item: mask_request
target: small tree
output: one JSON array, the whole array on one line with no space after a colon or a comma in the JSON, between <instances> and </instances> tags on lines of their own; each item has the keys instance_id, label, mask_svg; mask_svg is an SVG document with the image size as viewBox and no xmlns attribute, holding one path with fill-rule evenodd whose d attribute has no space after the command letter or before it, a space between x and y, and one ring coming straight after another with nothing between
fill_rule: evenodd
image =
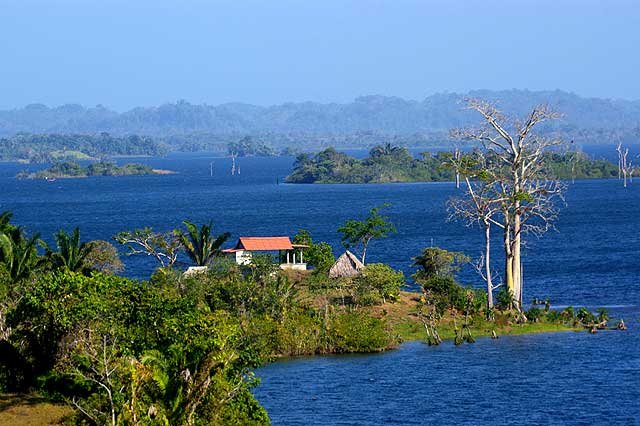
<instances>
[{"instance_id":1,"label":"small tree","mask_svg":"<svg viewBox=\"0 0 640 426\"><path fill-rule=\"evenodd\" d=\"M331 246L325 242L314 242L308 230L299 230L293 241L294 244L299 244L308 245L309 247L304 249L304 259L318 271L326 272L331 267L335 261L335 257Z\"/></svg>"},{"instance_id":2,"label":"small tree","mask_svg":"<svg viewBox=\"0 0 640 426\"><path fill-rule=\"evenodd\" d=\"M102 240L94 240L86 243L85 247L86 253L83 263L86 270L97 271L110 275L112 275L123 270L124 266L120 258L117 250L113 245L106 241Z\"/></svg>"},{"instance_id":3,"label":"small tree","mask_svg":"<svg viewBox=\"0 0 640 426\"><path fill-rule=\"evenodd\" d=\"M433 277L447 277L452 278L460 269L462 265L469 262L469 257L459 252L453 252L436 247L429 247L424 249L422 253L414 258L414 266L418 266L422 269L415 273L415 277L422 279L429 279Z\"/></svg>"},{"instance_id":4,"label":"small tree","mask_svg":"<svg viewBox=\"0 0 640 426\"><path fill-rule=\"evenodd\" d=\"M389 206L386 204L380 207L371 208L368 218L363 221L353 220L353 219L346 221L344 225L337 230L342 234L342 242L346 248L357 246L361 246L362 253L361 260L364 265L369 243L374 238L382 238L391 233L396 232L394 225L390 222L388 217L380 215L380 208Z\"/></svg>"},{"instance_id":5,"label":"small tree","mask_svg":"<svg viewBox=\"0 0 640 426\"><path fill-rule=\"evenodd\" d=\"M379 303L380 299L385 304L387 300L394 301L398 300L401 287L405 284L404 275L401 271L396 271L387 265L379 263L367 265L361 274L355 278L356 295L359 301L368 301L363 304L371 304Z\"/></svg>"}]
</instances>

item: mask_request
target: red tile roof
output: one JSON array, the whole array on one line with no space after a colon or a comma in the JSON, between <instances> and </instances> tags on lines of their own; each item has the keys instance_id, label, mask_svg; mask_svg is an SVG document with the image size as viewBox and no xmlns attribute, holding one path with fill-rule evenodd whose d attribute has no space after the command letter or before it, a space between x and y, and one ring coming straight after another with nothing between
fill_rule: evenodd
<instances>
[{"instance_id":1,"label":"red tile roof","mask_svg":"<svg viewBox=\"0 0 640 426\"><path fill-rule=\"evenodd\" d=\"M250 251L264 251L287 250L292 250L293 246L288 236L281 237L240 237L235 249L242 249Z\"/></svg>"}]
</instances>

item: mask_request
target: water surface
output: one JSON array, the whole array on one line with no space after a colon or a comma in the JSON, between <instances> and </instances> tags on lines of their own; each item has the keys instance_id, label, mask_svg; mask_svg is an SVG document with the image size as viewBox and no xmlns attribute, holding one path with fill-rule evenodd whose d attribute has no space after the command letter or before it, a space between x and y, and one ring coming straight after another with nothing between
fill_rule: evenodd
<instances>
[{"instance_id":1,"label":"water surface","mask_svg":"<svg viewBox=\"0 0 640 426\"><path fill-rule=\"evenodd\" d=\"M524 257L525 298L550 297L554 306L609 306L612 314L624 318L631 327L627 333L564 333L479 340L475 345L456 347L449 343L435 348L416 343L404 344L399 350L374 355L319 357L277 362L258 371L264 382L255 392L276 424L637 424L639 417L640 345L637 320L640 315L640 181L626 189L616 180L593 180L570 183L556 231L529 241ZM8 163L0 164L0 210L13 210L14 220L51 242L54 231L80 226L83 239L109 239L119 231L148 226L165 232L178 226L184 218L198 223L213 220L217 232L230 231L234 239L242 235L294 235L298 229L308 229L316 240L328 241L339 255L342 246L336 230L346 219L364 217L369 208L391 202L386 212L398 228L398 233L370 244L369 262L386 262L411 276L411 258L431 244L477 257L482 249L481 231L446 221L445 201L457 192L451 183L368 185L291 185L281 184L291 167L293 158L241 158L241 176L230 176L230 160L203 154L177 154L164 158L139 159L156 167L178 171L177 175L113 177L60 180L54 182L17 180L12 177L25 166ZM147 257L127 257L125 274L142 279L157 266ZM478 285L479 279L469 267L459 276L463 282ZM210 176L210 163L214 162L214 176Z\"/></svg>"}]
</instances>

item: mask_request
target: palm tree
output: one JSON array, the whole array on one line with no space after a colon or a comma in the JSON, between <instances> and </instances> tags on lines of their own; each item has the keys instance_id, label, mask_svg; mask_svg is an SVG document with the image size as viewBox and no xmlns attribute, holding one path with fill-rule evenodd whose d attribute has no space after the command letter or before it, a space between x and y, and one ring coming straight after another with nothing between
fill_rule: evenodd
<instances>
[{"instance_id":1,"label":"palm tree","mask_svg":"<svg viewBox=\"0 0 640 426\"><path fill-rule=\"evenodd\" d=\"M217 236L212 236L212 223L204 224L199 228L191 222L184 220L184 224L187 230L186 234L180 230L176 232L179 239L190 259L198 266L206 266L217 256L221 253L220 248L229 237L230 233L226 232Z\"/></svg>"},{"instance_id":2,"label":"palm tree","mask_svg":"<svg viewBox=\"0 0 640 426\"><path fill-rule=\"evenodd\" d=\"M10 224L10 220L11 220L13 214L9 211L4 211L6 212L0 213L0 233L3 233L8 231L14 228L14 226Z\"/></svg>"},{"instance_id":3,"label":"palm tree","mask_svg":"<svg viewBox=\"0 0 640 426\"><path fill-rule=\"evenodd\" d=\"M370 156L376 158L374 157L379 157L393 155L403 149L397 146L394 146L390 143L386 143L383 145L377 145L372 148L370 152Z\"/></svg>"},{"instance_id":4,"label":"palm tree","mask_svg":"<svg viewBox=\"0 0 640 426\"><path fill-rule=\"evenodd\" d=\"M62 268L74 272L84 272L86 268L84 261L88 253L87 247L86 243L80 243L80 232L77 226L70 235L63 230L59 230L54 236L58 250L55 252L45 245L46 255L54 268Z\"/></svg>"},{"instance_id":5,"label":"palm tree","mask_svg":"<svg viewBox=\"0 0 640 426\"><path fill-rule=\"evenodd\" d=\"M39 242L39 233L29 238L25 235L22 228L11 225L7 222L1 222L6 217L4 213L0 219L0 261L5 267L12 281L15 282L28 277L38 264L37 246Z\"/></svg>"}]
</instances>

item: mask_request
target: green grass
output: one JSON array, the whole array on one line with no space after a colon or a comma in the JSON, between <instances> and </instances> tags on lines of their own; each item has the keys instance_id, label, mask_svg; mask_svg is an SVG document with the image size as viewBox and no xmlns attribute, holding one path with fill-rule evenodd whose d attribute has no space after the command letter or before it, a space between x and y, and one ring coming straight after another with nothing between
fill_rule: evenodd
<instances>
[{"instance_id":1,"label":"green grass","mask_svg":"<svg viewBox=\"0 0 640 426\"><path fill-rule=\"evenodd\" d=\"M474 337L480 337L491 336L491 332L495 331L498 336L503 335L516 335L555 332L576 331L583 331L584 329L562 324L544 322L507 325L500 325L483 321L479 324L472 324L471 328L471 332ZM426 332L422 323L408 319L394 324L394 330L400 337L403 341L426 340ZM437 330L443 340L452 340L455 336L455 334L453 322L445 321L438 326ZM462 326L463 322L459 319L457 324L459 328Z\"/></svg>"}]
</instances>

